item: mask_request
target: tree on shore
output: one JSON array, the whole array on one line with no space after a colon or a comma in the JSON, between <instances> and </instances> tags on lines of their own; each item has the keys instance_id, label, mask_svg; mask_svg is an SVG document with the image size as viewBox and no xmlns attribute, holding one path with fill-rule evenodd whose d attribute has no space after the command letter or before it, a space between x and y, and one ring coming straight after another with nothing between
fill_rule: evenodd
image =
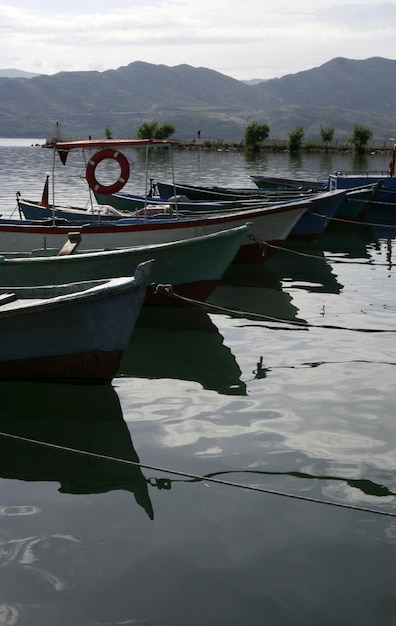
<instances>
[{"instance_id":1,"label":"tree on shore","mask_svg":"<svg viewBox=\"0 0 396 626\"><path fill-rule=\"evenodd\" d=\"M268 137L270 130L269 126L266 124L260 124L256 122L253 122L245 127L244 136L244 142L247 149L255 151L259 149L259 143L263 141Z\"/></svg>"},{"instance_id":2,"label":"tree on shore","mask_svg":"<svg viewBox=\"0 0 396 626\"><path fill-rule=\"evenodd\" d=\"M321 141L324 143L325 147L326 152L329 144L332 143L334 134L334 127L323 127L321 123L320 127L320 131Z\"/></svg>"},{"instance_id":3,"label":"tree on shore","mask_svg":"<svg viewBox=\"0 0 396 626\"><path fill-rule=\"evenodd\" d=\"M353 128L353 132L350 140L353 145L354 151L358 154L364 153L367 144L369 140L372 136L372 132L369 128L359 124L355 124Z\"/></svg>"},{"instance_id":4,"label":"tree on shore","mask_svg":"<svg viewBox=\"0 0 396 626\"><path fill-rule=\"evenodd\" d=\"M139 139L168 139L175 131L175 127L169 123L164 123L160 127L156 121L151 122L144 122L138 129L136 137Z\"/></svg>"},{"instance_id":5,"label":"tree on shore","mask_svg":"<svg viewBox=\"0 0 396 626\"><path fill-rule=\"evenodd\" d=\"M289 152L296 152L300 150L302 146L302 143L304 135L304 130L302 126L298 125L288 133L288 148Z\"/></svg>"}]
</instances>

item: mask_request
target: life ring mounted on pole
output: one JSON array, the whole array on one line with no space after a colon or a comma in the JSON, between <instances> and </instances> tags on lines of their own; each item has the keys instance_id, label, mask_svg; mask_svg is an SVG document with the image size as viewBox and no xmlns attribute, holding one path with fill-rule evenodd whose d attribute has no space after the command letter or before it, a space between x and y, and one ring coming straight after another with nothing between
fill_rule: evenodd
<instances>
[{"instance_id":1,"label":"life ring mounted on pole","mask_svg":"<svg viewBox=\"0 0 396 626\"><path fill-rule=\"evenodd\" d=\"M130 165L128 160L124 154L117 150L110 148L106 148L95 153L89 160L86 167L86 179L89 186L93 191L102 194L112 194L117 192L124 187L130 176ZM120 174L117 180L112 185L104 185L98 182L96 175L96 168L104 159L111 159L117 162L120 168Z\"/></svg>"}]
</instances>

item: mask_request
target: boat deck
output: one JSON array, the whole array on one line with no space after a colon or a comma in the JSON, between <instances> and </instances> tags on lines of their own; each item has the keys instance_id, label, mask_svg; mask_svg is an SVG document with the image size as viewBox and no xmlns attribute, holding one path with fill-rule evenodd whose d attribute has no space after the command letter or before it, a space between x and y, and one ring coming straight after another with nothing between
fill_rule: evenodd
<instances>
[{"instance_id":1,"label":"boat deck","mask_svg":"<svg viewBox=\"0 0 396 626\"><path fill-rule=\"evenodd\" d=\"M9 310L13 310L26 308L35 305L39 304L48 300L48 298L35 298L31 297L21 298L17 296L14 292L11 291L7 293L0 294L0 313Z\"/></svg>"}]
</instances>

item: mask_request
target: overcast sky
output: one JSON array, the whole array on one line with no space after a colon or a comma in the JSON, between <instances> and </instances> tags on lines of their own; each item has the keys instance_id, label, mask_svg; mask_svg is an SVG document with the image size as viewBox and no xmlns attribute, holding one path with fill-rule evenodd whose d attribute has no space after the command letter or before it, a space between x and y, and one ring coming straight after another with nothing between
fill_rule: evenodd
<instances>
[{"instance_id":1,"label":"overcast sky","mask_svg":"<svg viewBox=\"0 0 396 626\"><path fill-rule=\"evenodd\" d=\"M67 0L61 3L50 0L0 0L0 69L16 68L30 72L52 74L61 71L98 70L115 69L135 61L172 66L183 64L212 69L237 79L271 78L310 69L340 56L352 59L364 59L375 56L396 59L396 1L379 3L374 0L282 0L113 0Z\"/></svg>"}]
</instances>

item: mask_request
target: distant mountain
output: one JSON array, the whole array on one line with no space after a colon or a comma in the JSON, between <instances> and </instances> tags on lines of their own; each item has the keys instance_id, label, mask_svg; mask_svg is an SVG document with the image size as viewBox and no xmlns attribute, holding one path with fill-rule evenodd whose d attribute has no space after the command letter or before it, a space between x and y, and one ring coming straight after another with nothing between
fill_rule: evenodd
<instances>
[{"instance_id":1,"label":"distant mountain","mask_svg":"<svg viewBox=\"0 0 396 626\"><path fill-rule=\"evenodd\" d=\"M242 82L249 85L255 85L259 83L264 82L269 79L261 79L257 78L255 79L243 80Z\"/></svg>"},{"instance_id":2,"label":"distant mountain","mask_svg":"<svg viewBox=\"0 0 396 626\"><path fill-rule=\"evenodd\" d=\"M0 69L0 77L15 78L32 78L36 76L39 76L41 74L32 73L12 68L8 69Z\"/></svg>"},{"instance_id":3,"label":"distant mountain","mask_svg":"<svg viewBox=\"0 0 396 626\"><path fill-rule=\"evenodd\" d=\"M270 139L286 139L289 131L299 124L303 126L306 140L320 140L320 125L335 127L334 138L342 141L350 136L355 123L367 126L372 130L374 139L386 140L396 136L396 61L376 57L359 61L342 58L337 58L310 70L252 84L234 79L213 70L182 65L173 67L150 64L138 61L114 70L103 71L63 72L53 75L40 75L29 78L0 78L0 136L7 137L51 136L57 119L66 138L104 137L106 127L111 127L114 137L134 137L138 128L144 121L154 120L161 124L167 121L176 127L175 138L192 139L197 136L197 129L201 129L201 139L241 141L247 123L254 121L270 126Z\"/></svg>"}]
</instances>

